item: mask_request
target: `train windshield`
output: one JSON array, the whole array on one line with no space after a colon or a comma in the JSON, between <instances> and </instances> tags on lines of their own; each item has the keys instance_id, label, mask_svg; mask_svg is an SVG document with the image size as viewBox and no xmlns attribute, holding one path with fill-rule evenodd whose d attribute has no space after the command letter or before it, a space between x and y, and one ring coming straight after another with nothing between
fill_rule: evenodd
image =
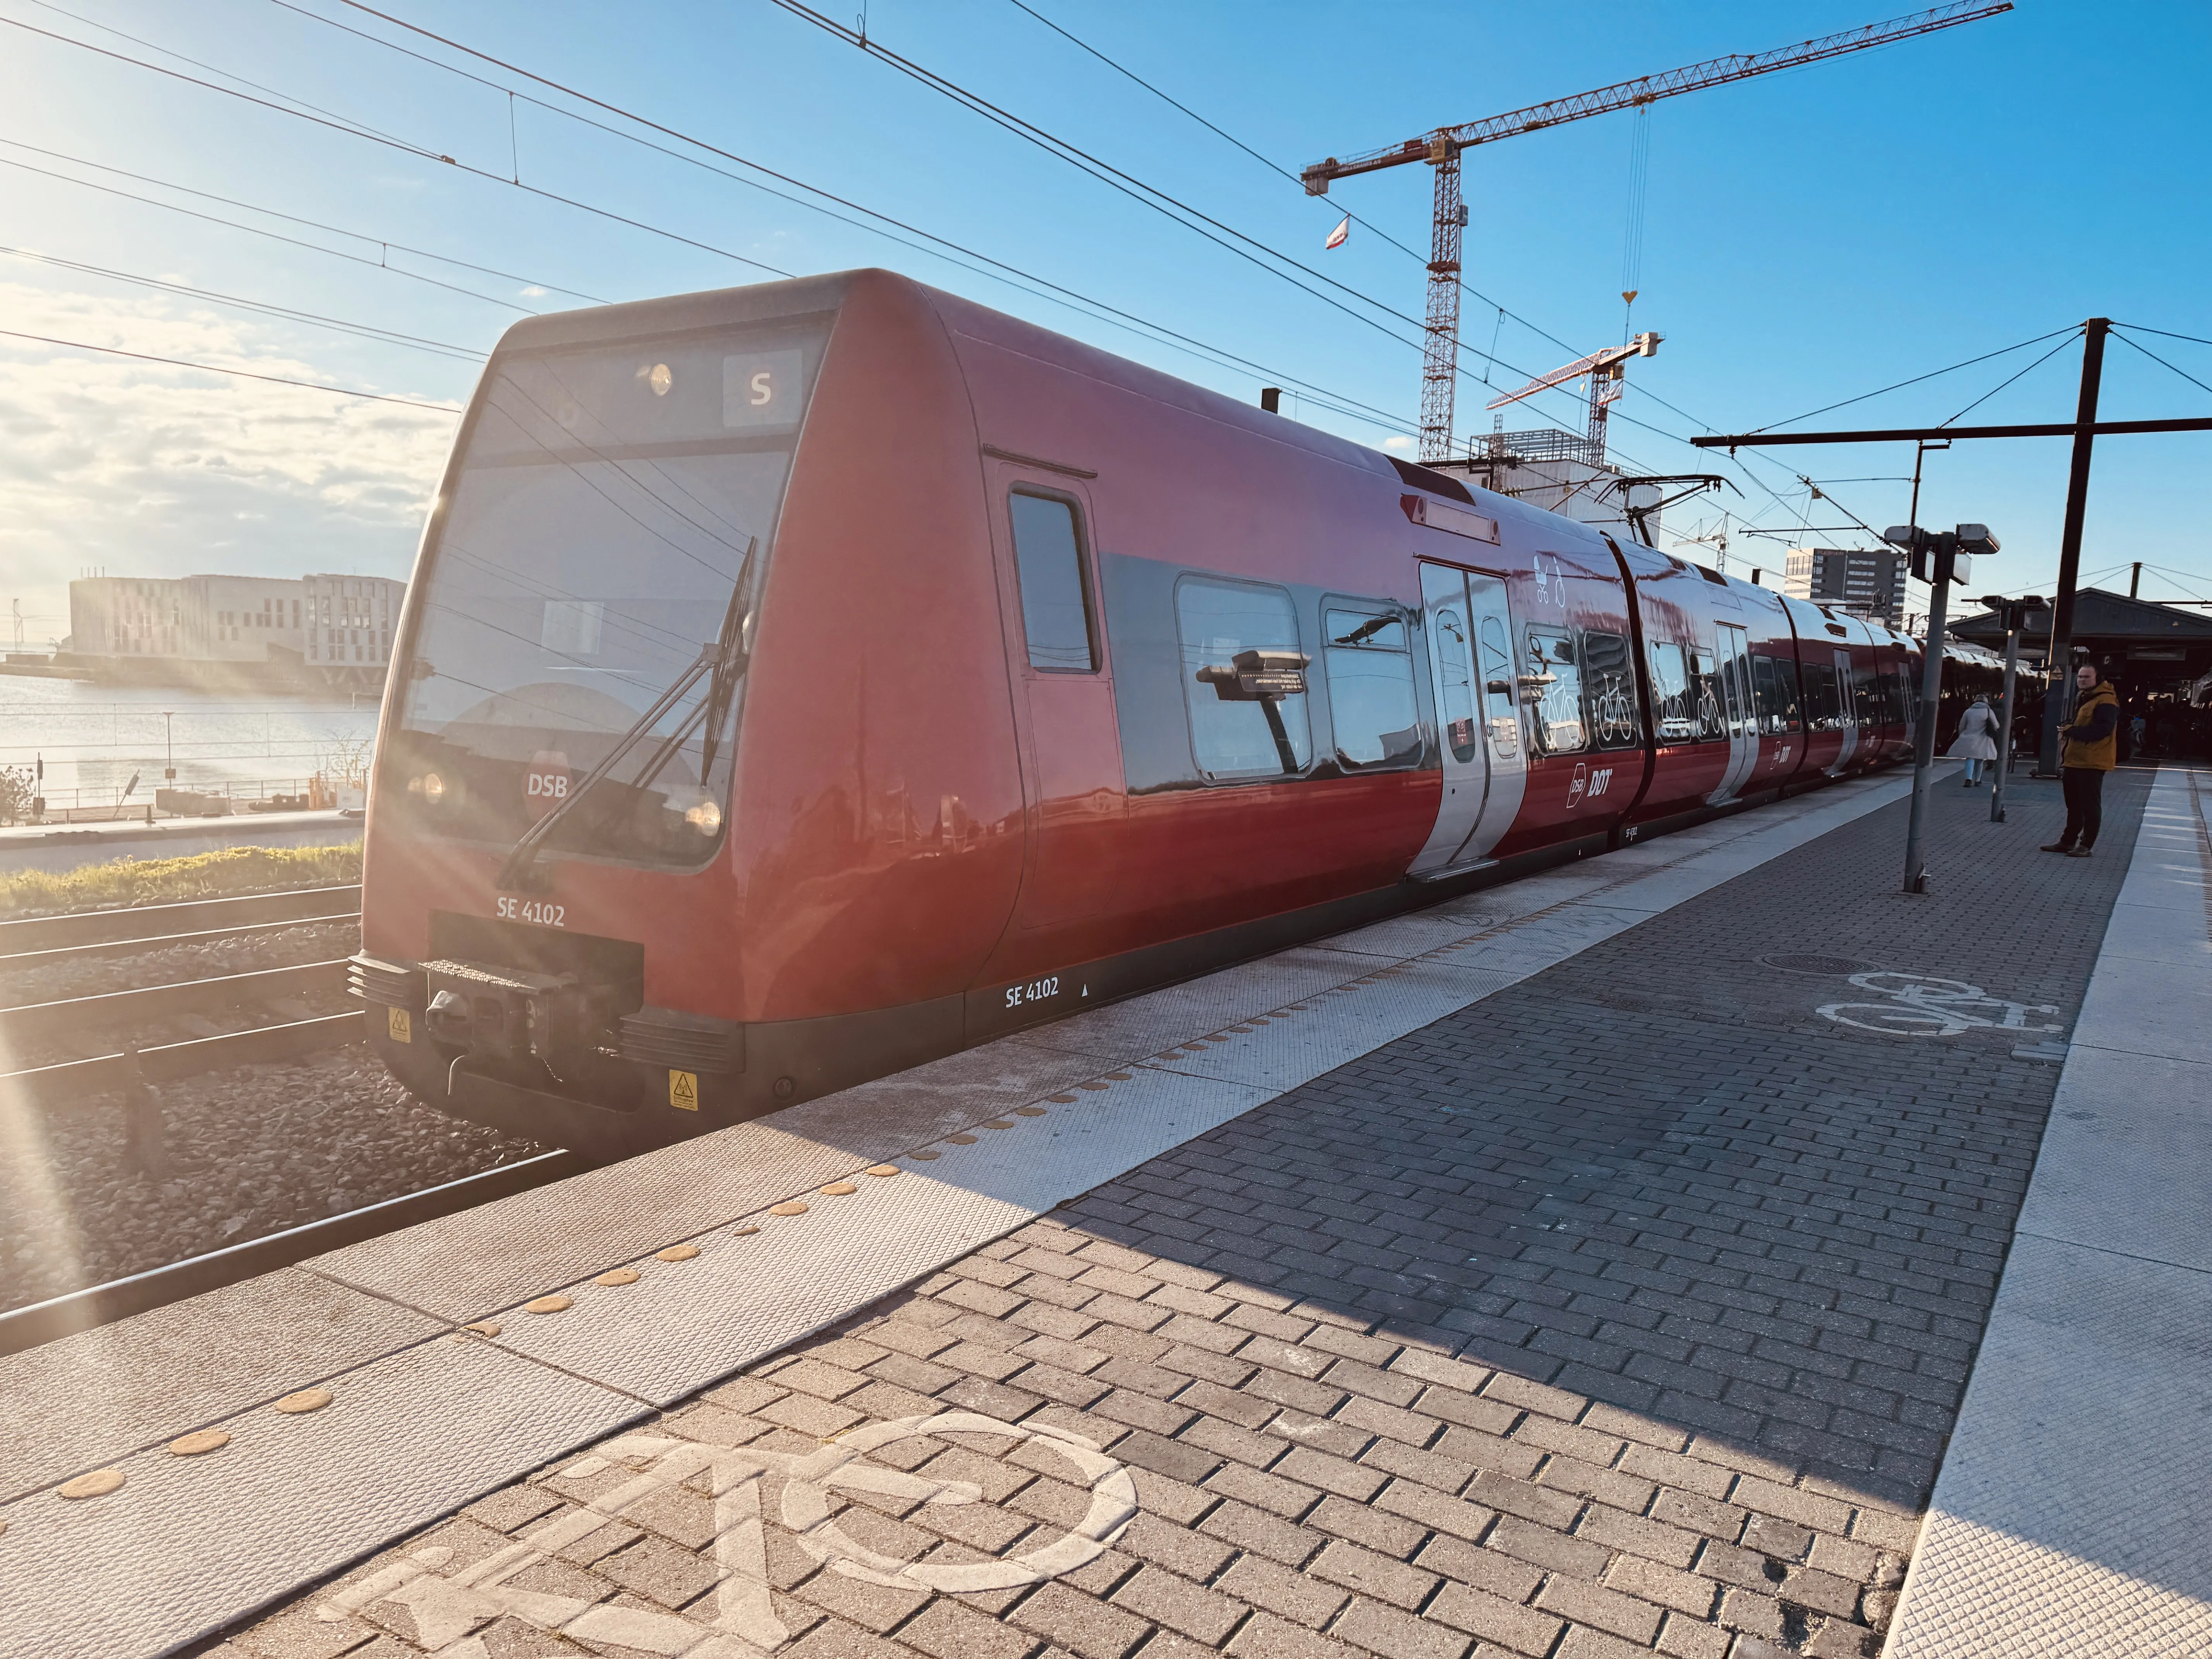
<instances>
[{"instance_id":1,"label":"train windshield","mask_svg":"<svg viewBox=\"0 0 2212 1659\"><path fill-rule=\"evenodd\" d=\"M580 791L547 834L544 850L680 867L700 866L721 841L749 653L778 514L824 332L818 325L514 357L496 362L465 441L457 480L426 550L424 588L407 659L400 731L388 749L380 796L426 834L510 844ZM719 672L695 672L708 654L724 664Z\"/></svg>"}]
</instances>

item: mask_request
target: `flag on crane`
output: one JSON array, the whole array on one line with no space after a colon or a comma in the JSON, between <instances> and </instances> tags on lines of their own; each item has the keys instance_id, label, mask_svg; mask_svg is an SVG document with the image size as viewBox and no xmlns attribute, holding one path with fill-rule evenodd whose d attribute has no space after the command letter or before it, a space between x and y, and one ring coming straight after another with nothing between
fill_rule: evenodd
<instances>
[{"instance_id":1,"label":"flag on crane","mask_svg":"<svg viewBox=\"0 0 2212 1659\"><path fill-rule=\"evenodd\" d=\"M1348 213L1329 234L1325 242L1325 248L1333 250L1343 245L1348 239L1352 219Z\"/></svg>"}]
</instances>

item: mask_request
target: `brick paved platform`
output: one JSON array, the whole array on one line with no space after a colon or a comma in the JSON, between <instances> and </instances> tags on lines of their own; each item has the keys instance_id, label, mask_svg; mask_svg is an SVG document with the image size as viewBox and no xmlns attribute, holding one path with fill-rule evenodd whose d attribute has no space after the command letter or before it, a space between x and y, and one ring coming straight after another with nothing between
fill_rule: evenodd
<instances>
[{"instance_id":1,"label":"brick paved platform","mask_svg":"<svg viewBox=\"0 0 2212 1659\"><path fill-rule=\"evenodd\" d=\"M1160 1659L1200 1654L1745 1658L1878 1652L1986 1323L2075 1020L2129 860L2150 777L2123 772L2108 792L2105 850L2087 862L2038 854L2061 816L2053 789L2019 786L2008 826L1990 827L1979 792L1938 793L1929 899L1899 896L1903 806L1876 811L1247 1112L620 1436L477 1502L215 1647L227 1659L554 1654ZM1153 1063L1203 1060L1188 1043Z\"/></svg>"}]
</instances>

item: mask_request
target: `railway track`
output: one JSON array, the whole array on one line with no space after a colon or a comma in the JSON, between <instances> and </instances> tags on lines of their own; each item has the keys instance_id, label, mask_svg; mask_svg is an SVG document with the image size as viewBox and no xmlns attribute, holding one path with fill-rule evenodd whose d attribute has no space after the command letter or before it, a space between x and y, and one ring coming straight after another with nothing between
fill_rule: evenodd
<instances>
[{"instance_id":1,"label":"railway track","mask_svg":"<svg viewBox=\"0 0 2212 1659\"><path fill-rule=\"evenodd\" d=\"M0 1056L22 1053L26 1045L90 1031L116 1031L114 1051L0 1073L0 1116L32 1111L55 1121L78 1121L94 1109L116 1111L127 1143L160 1120L161 1103L149 1086L235 1066L313 1058L363 1039L363 1015L358 1009L306 1018L277 1018L234 1031L139 1048L119 1036L188 1015L232 1017L328 997L345 987L347 961L342 957L0 1007ZM540 1185L591 1167L581 1156L557 1149L0 1313L0 1354L9 1353L282 1268L332 1249ZM353 921L360 914L360 887L345 885L0 923L0 970L58 968L82 960L201 945L307 925Z\"/></svg>"},{"instance_id":2,"label":"railway track","mask_svg":"<svg viewBox=\"0 0 2212 1659\"><path fill-rule=\"evenodd\" d=\"M0 969L40 968L68 961L193 944L319 922L342 921L359 918L362 893L358 884L114 910L0 922Z\"/></svg>"}]
</instances>

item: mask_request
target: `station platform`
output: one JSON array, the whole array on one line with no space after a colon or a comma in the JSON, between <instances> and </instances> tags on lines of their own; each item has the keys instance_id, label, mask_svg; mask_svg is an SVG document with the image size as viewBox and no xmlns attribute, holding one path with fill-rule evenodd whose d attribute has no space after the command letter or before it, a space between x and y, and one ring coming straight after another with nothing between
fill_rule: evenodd
<instances>
[{"instance_id":1,"label":"station platform","mask_svg":"<svg viewBox=\"0 0 2212 1659\"><path fill-rule=\"evenodd\" d=\"M1184 1659L1184 1656L1771 1659L1771 1655L2181 1654L2212 1650L2201 1421L2212 1249L2205 1188L2209 775L2116 773L2094 859L2041 855L2063 816L2054 787L2015 782L2008 824L1989 825L1985 793L1938 783L1926 897L1899 895L1906 776L1856 780L1109 1006L880 1082L0 1361L0 1656L294 1659L685 1655L699 1659Z\"/></svg>"}]
</instances>

